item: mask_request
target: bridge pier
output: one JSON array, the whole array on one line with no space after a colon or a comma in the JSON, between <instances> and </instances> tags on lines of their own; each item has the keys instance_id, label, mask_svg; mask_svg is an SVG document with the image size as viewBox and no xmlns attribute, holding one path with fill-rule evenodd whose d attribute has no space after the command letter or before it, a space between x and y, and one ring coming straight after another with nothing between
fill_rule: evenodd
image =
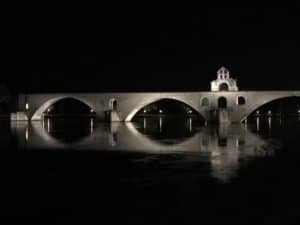
<instances>
[{"instance_id":1,"label":"bridge pier","mask_svg":"<svg viewBox=\"0 0 300 225\"><path fill-rule=\"evenodd\" d=\"M232 121L232 119L229 110L225 108L221 108L219 109L215 109L210 111L207 122L211 124L225 124L236 123L236 121Z\"/></svg>"},{"instance_id":2,"label":"bridge pier","mask_svg":"<svg viewBox=\"0 0 300 225\"><path fill-rule=\"evenodd\" d=\"M120 122L122 121L119 115L119 113L115 110L107 110L109 111L105 111L105 121L110 122Z\"/></svg>"},{"instance_id":3,"label":"bridge pier","mask_svg":"<svg viewBox=\"0 0 300 225\"><path fill-rule=\"evenodd\" d=\"M12 112L14 113L10 113L10 120L13 121L27 121L29 120L27 114L24 112Z\"/></svg>"},{"instance_id":4,"label":"bridge pier","mask_svg":"<svg viewBox=\"0 0 300 225\"><path fill-rule=\"evenodd\" d=\"M227 109L219 109L217 112L217 122L220 124L229 124L231 123L230 114Z\"/></svg>"}]
</instances>

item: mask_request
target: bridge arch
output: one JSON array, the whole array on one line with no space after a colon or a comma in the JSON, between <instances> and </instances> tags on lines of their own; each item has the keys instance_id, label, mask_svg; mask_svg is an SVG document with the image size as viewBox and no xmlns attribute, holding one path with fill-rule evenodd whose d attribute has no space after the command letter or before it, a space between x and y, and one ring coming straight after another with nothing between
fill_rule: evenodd
<instances>
[{"instance_id":1,"label":"bridge arch","mask_svg":"<svg viewBox=\"0 0 300 225\"><path fill-rule=\"evenodd\" d=\"M246 111L242 115L240 122L243 122L249 116L254 112L258 110L260 108L272 102L279 100L281 100L295 97L300 99L300 93L295 94L293 93L289 94L283 94L279 96L280 95L273 96L269 96L267 100L260 101L254 104L252 104L248 106Z\"/></svg>"},{"instance_id":2,"label":"bridge arch","mask_svg":"<svg viewBox=\"0 0 300 225\"><path fill-rule=\"evenodd\" d=\"M145 107L153 103L163 100L172 100L176 102L178 102L189 107L194 110L194 111L198 113L198 115L205 119L205 118L200 112L197 108L197 107L189 103L184 100L178 98L170 97L158 97L160 98L156 98L144 101L138 104L133 108L135 109L130 110L130 112L126 115L125 120L126 122L130 122L137 113Z\"/></svg>"},{"instance_id":3,"label":"bridge arch","mask_svg":"<svg viewBox=\"0 0 300 225\"><path fill-rule=\"evenodd\" d=\"M47 100L34 111L32 115L29 119L34 120L41 120L44 112L51 106L55 104L57 102L66 99L72 99L82 103L87 106L95 112L94 107L87 101L79 97L71 96L67 96L67 95L65 96L60 96L51 98Z\"/></svg>"}]
</instances>

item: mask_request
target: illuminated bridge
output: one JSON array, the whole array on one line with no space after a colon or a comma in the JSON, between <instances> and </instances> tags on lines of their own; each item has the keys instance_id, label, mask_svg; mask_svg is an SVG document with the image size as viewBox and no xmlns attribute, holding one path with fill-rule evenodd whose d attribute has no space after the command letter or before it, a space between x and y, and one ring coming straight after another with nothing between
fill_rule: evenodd
<instances>
[{"instance_id":1,"label":"illuminated bridge","mask_svg":"<svg viewBox=\"0 0 300 225\"><path fill-rule=\"evenodd\" d=\"M211 82L211 91L187 92L137 92L119 93L115 92L111 93L62 93L40 94L29 94L25 95L21 94L18 97L18 104L16 112L12 113L11 120L42 120L44 114L52 105L61 100L69 98L77 100L90 107L97 120L102 121L131 121L136 114L150 104L164 99L168 99L180 102L188 106L204 118L207 122L230 123L236 123L241 122L247 118L255 110L268 103L275 100L288 97L300 97L300 91L239 91L236 80L231 78L229 71L223 67L217 71L217 79Z\"/></svg>"}]
</instances>

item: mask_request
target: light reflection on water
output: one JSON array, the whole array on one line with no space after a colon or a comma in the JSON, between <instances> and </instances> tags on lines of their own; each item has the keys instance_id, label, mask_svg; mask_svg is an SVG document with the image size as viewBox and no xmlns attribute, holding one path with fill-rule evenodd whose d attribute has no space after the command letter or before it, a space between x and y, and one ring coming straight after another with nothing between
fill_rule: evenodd
<instances>
[{"instance_id":1,"label":"light reflection on water","mask_svg":"<svg viewBox=\"0 0 300 225\"><path fill-rule=\"evenodd\" d=\"M210 174L206 175L217 179L222 182L228 182L237 174L239 167L257 158L262 157L272 156L277 148L271 138L264 138L253 131L243 124L199 127L192 119L177 120L159 117L161 118L142 118L138 121L134 123L96 123L92 119L85 122L76 122L72 121L48 119L42 122L33 122L29 123L15 122L11 122L11 130L17 141L17 148L23 150L39 150L43 149L57 151L61 150L80 151L92 150L93 151L122 151L145 154L143 158L138 160L137 163L146 163L152 160L159 160L156 155L175 155L180 157L170 163L178 165L189 163L208 163L210 167ZM259 121L256 121L256 130L259 131ZM271 120L268 123L271 130Z\"/></svg>"}]
</instances>

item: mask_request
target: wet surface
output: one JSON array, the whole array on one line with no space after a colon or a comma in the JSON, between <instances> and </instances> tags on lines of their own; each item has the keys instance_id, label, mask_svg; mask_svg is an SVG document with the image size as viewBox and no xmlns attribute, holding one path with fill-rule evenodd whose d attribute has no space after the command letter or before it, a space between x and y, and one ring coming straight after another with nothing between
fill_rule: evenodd
<instances>
[{"instance_id":1,"label":"wet surface","mask_svg":"<svg viewBox=\"0 0 300 225\"><path fill-rule=\"evenodd\" d=\"M298 118L280 119L271 119L265 118L248 120L248 124L224 126L203 126L192 119L165 118L140 118L134 123L124 123L102 124L89 119L85 120L63 120L51 119L36 123L11 123L1 120L1 170L0 174L2 190L0 194L1 206L0 218L3 223L20 224L64 224L69 223L92 224L107 223L142 224L289 224L297 219L300 214L299 174L300 168L300 148L299 140L300 122Z\"/></svg>"}]
</instances>

